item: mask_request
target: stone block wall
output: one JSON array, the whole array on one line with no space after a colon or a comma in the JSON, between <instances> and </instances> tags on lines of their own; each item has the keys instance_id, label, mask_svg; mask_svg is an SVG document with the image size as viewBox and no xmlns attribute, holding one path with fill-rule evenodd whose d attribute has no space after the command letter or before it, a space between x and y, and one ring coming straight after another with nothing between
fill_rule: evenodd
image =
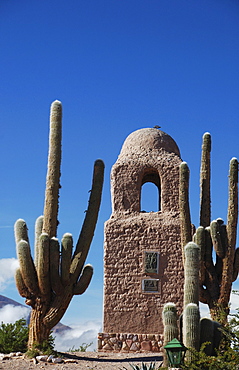
<instances>
[{"instance_id":1,"label":"stone block wall","mask_svg":"<svg viewBox=\"0 0 239 370\"><path fill-rule=\"evenodd\" d=\"M108 333L122 332L129 333L163 333L162 314L163 305L168 302L173 302L177 305L179 313L181 312L183 303L183 282L184 278L180 242L180 226L176 218L169 217L167 218L159 212L150 214L143 213L139 216L126 218L123 220L108 220L105 226L105 238L104 287L104 323L103 332ZM159 260L158 273L145 273L145 253L150 251L158 252ZM143 289L143 280L157 280L158 287L157 291L145 292Z\"/></svg>"},{"instance_id":2,"label":"stone block wall","mask_svg":"<svg viewBox=\"0 0 239 370\"><path fill-rule=\"evenodd\" d=\"M156 334L134 334L112 333L108 334L100 333L98 335L98 351L107 352L163 352L163 339L162 335Z\"/></svg>"}]
</instances>

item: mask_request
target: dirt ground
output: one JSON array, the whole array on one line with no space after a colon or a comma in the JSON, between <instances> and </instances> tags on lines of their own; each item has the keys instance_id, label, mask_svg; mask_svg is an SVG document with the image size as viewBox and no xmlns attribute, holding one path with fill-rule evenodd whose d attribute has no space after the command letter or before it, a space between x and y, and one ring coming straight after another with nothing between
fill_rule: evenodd
<instances>
[{"instance_id":1,"label":"dirt ground","mask_svg":"<svg viewBox=\"0 0 239 370\"><path fill-rule=\"evenodd\" d=\"M123 369L132 370L129 364L140 364L143 362L149 364L152 362L156 362L156 368L160 366L163 358L161 353L114 353L92 352L76 352L72 353L66 353L62 354L64 360L76 361L73 363L64 363L56 364L39 361L41 362L36 363L32 360L26 359L21 356L0 361L0 369L15 369L19 370L38 369L45 369L72 370L76 369L93 370L93 369L100 370L125 370Z\"/></svg>"}]
</instances>

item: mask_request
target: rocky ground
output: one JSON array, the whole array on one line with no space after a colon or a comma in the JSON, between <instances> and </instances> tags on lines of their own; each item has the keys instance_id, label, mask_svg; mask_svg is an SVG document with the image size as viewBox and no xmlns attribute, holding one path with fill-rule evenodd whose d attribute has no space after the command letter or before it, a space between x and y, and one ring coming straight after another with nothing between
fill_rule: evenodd
<instances>
[{"instance_id":1,"label":"rocky ground","mask_svg":"<svg viewBox=\"0 0 239 370\"><path fill-rule=\"evenodd\" d=\"M123 370L124 368L128 370L132 369L129 364L140 364L143 362L149 364L152 362L156 362L156 369L162 364L162 353L114 353L92 352L75 352L73 353L66 353L62 354L63 362L55 364L51 362L31 360L25 358L21 355L15 356L6 356L0 359L0 369L15 369L19 370L38 369L46 369L72 370L76 369L93 370L93 369L100 370Z\"/></svg>"}]
</instances>

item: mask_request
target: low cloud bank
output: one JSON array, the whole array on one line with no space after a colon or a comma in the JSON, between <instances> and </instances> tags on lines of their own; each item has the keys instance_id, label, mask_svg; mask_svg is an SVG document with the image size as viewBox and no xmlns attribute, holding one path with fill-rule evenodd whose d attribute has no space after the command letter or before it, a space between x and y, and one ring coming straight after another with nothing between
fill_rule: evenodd
<instances>
[{"instance_id":1,"label":"low cloud bank","mask_svg":"<svg viewBox=\"0 0 239 370\"><path fill-rule=\"evenodd\" d=\"M87 322L80 324L70 326L70 329L61 331L60 333L53 333L53 337L55 338L55 349L58 351L67 351L73 348L78 349L81 345L93 343L87 349L87 351L93 351L97 349L97 335L101 330L101 323L98 321L87 321ZM0 309L0 323L13 323L22 318L28 319L31 310L27 307L21 306L16 306L9 304Z\"/></svg>"},{"instance_id":2,"label":"low cloud bank","mask_svg":"<svg viewBox=\"0 0 239 370\"><path fill-rule=\"evenodd\" d=\"M19 265L18 260L15 258L2 258L4 259L0 259L0 292L4 291L9 283L11 283L14 277L15 272Z\"/></svg>"},{"instance_id":3,"label":"low cloud bank","mask_svg":"<svg viewBox=\"0 0 239 370\"><path fill-rule=\"evenodd\" d=\"M55 337L55 349L59 351L67 351L73 348L78 349L81 345L85 344L89 344L93 342L91 346L87 348L87 351L93 351L97 349L97 336L101 329L101 322L97 321L87 321L87 322L80 324L75 325L71 325L71 329L64 331L60 333L53 333L53 337Z\"/></svg>"},{"instance_id":4,"label":"low cloud bank","mask_svg":"<svg viewBox=\"0 0 239 370\"><path fill-rule=\"evenodd\" d=\"M0 309L0 322L7 323L13 323L18 320L22 318L28 319L26 318L29 316L30 310L28 307L20 306L16 306L9 304L6 305Z\"/></svg>"}]
</instances>

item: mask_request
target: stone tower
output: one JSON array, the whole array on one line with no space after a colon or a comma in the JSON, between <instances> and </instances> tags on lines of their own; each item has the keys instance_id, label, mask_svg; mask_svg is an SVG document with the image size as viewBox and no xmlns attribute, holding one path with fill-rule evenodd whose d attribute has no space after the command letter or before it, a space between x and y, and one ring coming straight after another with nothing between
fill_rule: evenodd
<instances>
[{"instance_id":1,"label":"stone tower","mask_svg":"<svg viewBox=\"0 0 239 370\"><path fill-rule=\"evenodd\" d=\"M145 128L133 132L126 138L119 156L112 169L111 176L112 210L111 218L105 223L104 268L104 314L103 333L99 336L100 342L99 349L109 349L120 350L122 346L122 339L127 337L129 342L136 334L138 339L134 341L134 350L140 350L141 342L146 340L148 334L163 334L162 315L163 305L168 302L174 302L177 306L180 314L183 303L183 283L184 279L180 239L179 198L179 166L181 162L179 149L175 142L169 135L155 128ZM158 190L158 211L148 213L141 211L141 194L142 186L147 182L154 183ZM147 350L152 350L152 340L145 344ZM133 350L128 341L123 349ZM108 337L114 338L109 342Z\"/></svg>"}]
</instances>

